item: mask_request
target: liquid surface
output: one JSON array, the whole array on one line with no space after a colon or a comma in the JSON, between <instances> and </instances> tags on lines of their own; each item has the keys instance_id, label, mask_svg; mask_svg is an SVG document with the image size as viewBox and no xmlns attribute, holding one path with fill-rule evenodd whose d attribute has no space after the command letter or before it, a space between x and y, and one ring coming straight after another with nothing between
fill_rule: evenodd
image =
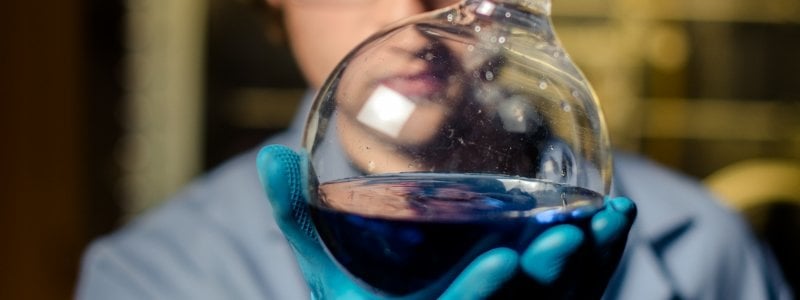
<instances>
[{"instance_id":1,"label":"liquid surface","mask_svg":"<svg viewBox=\"0 0 800 300\"><path fill-rule=\"evenodd\" d=\"M587 229L590 218L602 205L602 195L584 189L519 178L482 175L413 173L364 177L325 183L320 186L318 197L312 199L310 208L313 221L329 253L354 277L381 293L391 295L406 295L419 292L441 292L477 255L497 247L508 247L521 251L541 232L554 225L568 223Z\"/></svg>"}]
</instances>

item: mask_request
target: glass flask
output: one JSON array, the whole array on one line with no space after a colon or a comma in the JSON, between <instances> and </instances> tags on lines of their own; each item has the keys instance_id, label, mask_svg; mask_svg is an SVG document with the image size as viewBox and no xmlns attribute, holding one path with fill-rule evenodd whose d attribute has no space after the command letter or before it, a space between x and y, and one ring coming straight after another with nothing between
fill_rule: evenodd
<instances>
[{"instance_id":1,"label":"glass flask","mask_svg":"<svg viewBox=\"0 0 800 300\"><path fill-rule=\"evenodd\" d=\"M476 256L495 247L510 247L521 252L543 230L556 224L571 223L585 229L592 215L600 209L611 184L611 160L608 136L594 91L559 43L550 23L550 0L469 0L407 19L368 38L343 59L317 94L306 127L303 146L308 153L309 205L312 220L327 251L337 263L365 287L382 295L397 296L442 292Z\"/></svg>"}]
</instances>

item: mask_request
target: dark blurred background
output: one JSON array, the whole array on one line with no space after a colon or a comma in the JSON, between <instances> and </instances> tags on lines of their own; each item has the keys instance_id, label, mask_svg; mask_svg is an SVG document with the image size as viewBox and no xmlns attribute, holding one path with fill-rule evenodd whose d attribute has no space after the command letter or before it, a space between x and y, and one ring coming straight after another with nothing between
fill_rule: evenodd
<instances>
[{"instance_id":1,"label":"dark blurred background","mask_svg":"<svg viewBox=\"0 0 800 300\"><path fill-rule=\"evenodd\" d=\"M268 41L264 33L265 15L253 7L234 0L113 0L33 1L11 0L0 2L0 231L0 299L64 299L72 296L81 253L90 240L114 230L143 211L157 205L191 179L237 153L249 149L285 127L305 86L287 50ZM590 79L602 101L615 147L643 154L702 181L726 199L726 204L743 212L763 240L773 245L787 275L797 285L800 208L800 0L670 0L648 1L612 0L555 0L554 24L568 51Z\"/></svg>"}]
</instances>

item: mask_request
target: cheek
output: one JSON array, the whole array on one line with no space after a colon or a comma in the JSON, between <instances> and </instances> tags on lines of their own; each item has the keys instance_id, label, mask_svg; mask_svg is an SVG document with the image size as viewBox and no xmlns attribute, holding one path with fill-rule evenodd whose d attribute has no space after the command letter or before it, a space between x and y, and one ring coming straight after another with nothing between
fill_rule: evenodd
<instances>
[{"instance_id":1,"label":"cheek","mask_svg":"<svg viewBox=\"0 0 800 300\"><path fill-rule=\"evenodd\" d=\"M315 14L306 12L301 15L286 15L286 21L292 49L299 66L312 88L319 88L332 70L347 53L376 30L367 26L363 26L356 17L340 15L332 18L329 14Z\"/></svg>"}]
</instances>

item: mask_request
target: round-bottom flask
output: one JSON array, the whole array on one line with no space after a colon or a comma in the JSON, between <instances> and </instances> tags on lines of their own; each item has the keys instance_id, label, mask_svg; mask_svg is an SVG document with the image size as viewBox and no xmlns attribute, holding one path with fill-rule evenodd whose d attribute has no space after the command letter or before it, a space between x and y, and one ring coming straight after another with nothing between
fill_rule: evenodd
<instances>
[{"instance_id":1,"label":"round-bottom flask","mask_svg":"<svg viewBox=\"0 0 800 300\"><path fill-rule=\"evenodd\" d=\"M594 92L557 40L549 19L550 0L466 0L455 5L420 15L373 35L350 53L332 73L317 96L307 123L303 145L309 156L309 205L317 231L332 257L365 286L383 294L398 296L442 291L475 256L495 247L509 247L522 251L538 233L555 224L569 223L585 227L591 217L603 204L603 198L609 191L612 171L608 137Z\"/></svg>"}]
</instances>

